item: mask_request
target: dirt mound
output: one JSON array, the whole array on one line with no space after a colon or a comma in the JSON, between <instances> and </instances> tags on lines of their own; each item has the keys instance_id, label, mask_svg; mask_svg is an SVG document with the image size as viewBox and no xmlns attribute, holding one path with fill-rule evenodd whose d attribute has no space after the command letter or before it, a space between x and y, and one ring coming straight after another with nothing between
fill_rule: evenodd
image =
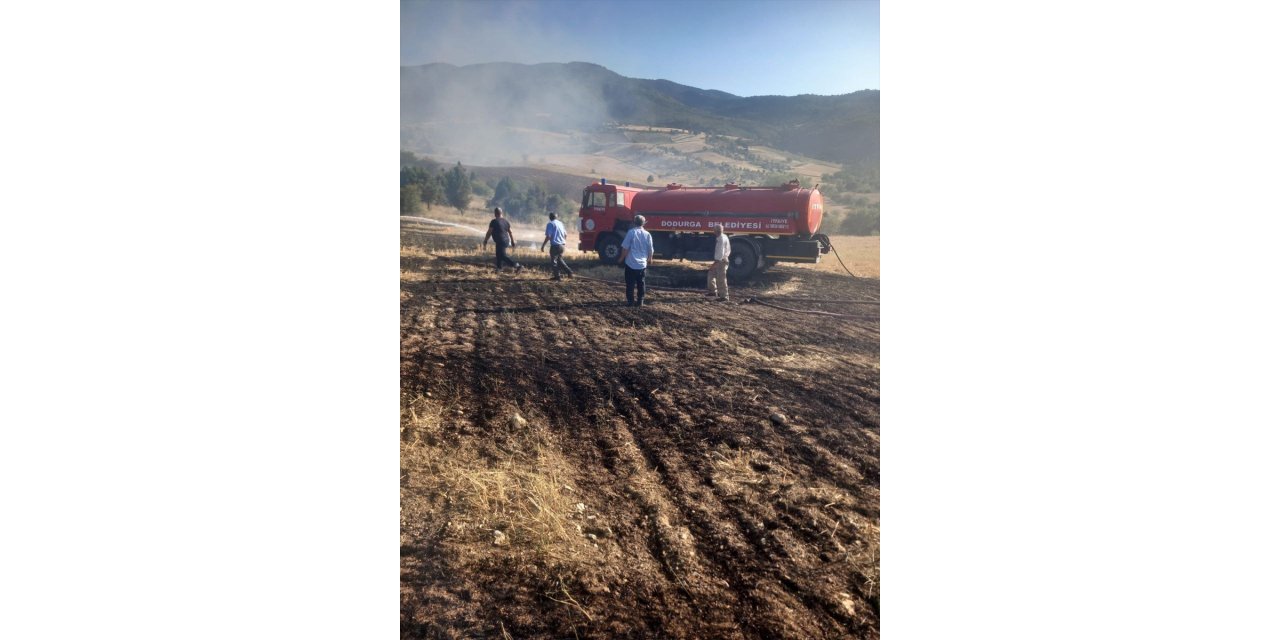
<instances>
[{"instance_id":1,"label":"dirt mound","mask_svg":"<svg viewBox=\"0 0 1280 640\"><path fill-rule=\"evenodd\" d=\"M432 250L456 241L420 233L407 240L402 256L402 636L407 637L520 637L806 638L879 637L878 306L851 302L878 300L878 281L780 268L733 292L737 300L785 290L791 307L851 313L842 317L799 314L755 304L715 304L695 292L653 291L645 308L625 308L621 288L581 279L552 283L542 271L494 275L485 256L433 255ZM653 269L654 278L679 286L698 283L700 269L678 264Z\"/></svg>"}]
</instances>

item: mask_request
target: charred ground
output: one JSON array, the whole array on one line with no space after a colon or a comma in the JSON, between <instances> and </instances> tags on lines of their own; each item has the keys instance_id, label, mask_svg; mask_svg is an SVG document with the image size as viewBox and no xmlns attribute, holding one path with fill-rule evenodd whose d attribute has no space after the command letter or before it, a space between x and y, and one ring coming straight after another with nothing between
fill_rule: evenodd
<instances>
[{"instance_id":1,"label":"charred ground","mask_svg":"<svg viewBox=\"0 0 1280 640\"><path fill-rule=\"evenodd\" d=\"M786 294L786 306L851 315L843 317L808 315L752 304L717 304L691 292L652 291L649 308L625 308L621 288L585 279L552 283L544 271L494 275L487 257L466 252L475 243L413 224L402 232L402 619L402 637L529 637L798 638L879 637L879 332L877 304L879 282L781 266L732 291L736 297ZM651 283L700 287L704 271L676 263L652 269Z\"/></svg>"}]
</instances>

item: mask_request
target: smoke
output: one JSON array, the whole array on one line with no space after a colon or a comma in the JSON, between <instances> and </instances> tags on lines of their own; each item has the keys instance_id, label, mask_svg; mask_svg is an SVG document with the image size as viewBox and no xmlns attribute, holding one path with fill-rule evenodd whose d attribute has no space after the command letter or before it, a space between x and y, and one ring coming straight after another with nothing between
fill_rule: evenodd
<instances>
[{"instance_id":1,"label":"smoke","mask_svg":"<svg viewBox=\"0 0 1280 640\"><path fill-rule=\"evenodd\" d=\"M401 0L401 64L409 66L440 62L462 66L490 62L567 62L575 60L591 60L607 34L601 33L600 7L593 2L564 0L531 2L510 1L436 0L417 2Z\"/></svg>"},{"instance_id":2,"label":"smoke","mask_svg":"<svg viewBox=\"0 0 1280 640\"><path fill-rule=\"evenodd\" d=\"M595 19L599 6L551 3L563 17L551 22L530 3L464 2L403 2L401 10L401 148L451 164L457 160L468 166L540 166L565 173L644 182L652 174L654 187L673 181L694 185L736 180L754 184L759 174L742 171L734 159L705 153L698 136L610 128L615 119L620 124L669 121L684 126L703 126L699 121L682 122L690 109L678 101L597 65L583 62L516 64L506 60L590 60L602 45L616 47L627 32L611 32L610 22Z\"/></svg>"},{"instance_id":3,"label":"smoke","mask_svg":"<svg viewBox=\"0 0 1280 640\"><path fill-rule=\"evenodd\" d=\"M573 74L596 75L609 72L593 65L518 65L505 63L458 67L442 64L402 68L401 80L402 146L411 151L460 159L466 164L495 165L528 164L531 158L550 154L591 152L590 132L606 120L607 108L600 83L586 82Z\"/></svg>"},{"instance_id":4,"label":"smoke","mask_svg":"<svg viewBox=\"0 0 1280 640\"><path fill-rule=\"evenodd\" d=\"M437 225L462 229L477 237L482 237L486 235L486 230L466 225L438 220L426 217L401 215L400 220L405 221L417 221ZM521 241L529 243L524 248L539 250L538 240L544 239L544 235L537 231L512 225L512 233L517 239L517 247Z\"/></svg>"},{"instance_id":5,"label":"smoke","mask_svg":"<svg viewBox=\"0 0 1280 640\"><path fill-rule=\"evenodd\" d=\"M486 231L471 226L436 220L431 218L416 216L402 216L399 217L402 220L426 222L427 223L437 225L457 228L469 231L474 235L483 236Z\"/></svg>"},{"instance_id":6,"label":"smoke","mask_svg":"<svg viewBox=\"0 0 1280 640\"><path fill-rule=\"evenodd\" d=\"M593 11L590 3L561 3L553 13L534 3L459 2L447 1L401 2L401 103L402 147L408 150L475 165L503 166L529 164L546 155L591 153L593 145L586 132L594 131L607 119L606 84L611 73L598 65L510 64L511 59L545 63L592 59L592 46L600 46L599 21L584 19Z\"/></svg>"},{"instance_id":7,"label":"smoke","mask_svg":"<svg viewBox=\"0 0 1280 640\"><path fill-rule=\"evenodd\" d=\"M623 95L625 79L602 67L587 63L521 65L507 62L461 66L438 63L401 69L401 148L449 163L459 161L468 166L546 166L581 175L592 174L622 180L643 180L649 175L655 176L654 187L673 180L689 184L738 179L739 170L693 154L704 148L705 138L701 135L643 127L624 129L610 126L610 99Z\"/></svg>"}]
</instances>

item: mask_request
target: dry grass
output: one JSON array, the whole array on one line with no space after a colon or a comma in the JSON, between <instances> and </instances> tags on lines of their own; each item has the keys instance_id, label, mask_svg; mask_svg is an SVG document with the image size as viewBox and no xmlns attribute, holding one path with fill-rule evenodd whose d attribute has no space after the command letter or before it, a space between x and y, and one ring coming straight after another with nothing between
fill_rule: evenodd
<instances>
[{"instance_id":1,"label":"dry grass","mask_svg":"<svg viewBox=\"0 0 1280 640\"><path fill-rule=\"evenodd\" d=\"M782 296L791 294L799 290L801 286L801 279L797 277L793 277L784 282L780 282L770 285L765 291L765 295L771 295Z\"/></svg>"},{"instance_id":2,"label":"dry grass","mask_svg":"<svg viewBox=\"0 0 1280 640\"><path fill-rule=\"evenodd\" d=\"M757 454L749 450L739 450L725 454L718 452L712 453L713 463L713 481L731 494L739 494L747 488L758 488L764 480L764 476L753 469L752 465Z\"/></svg>"},{"instance_id":3,"label":"dry grass","mask_svg":"<svg viewBox=\"0 0 1280 640\"><path fill-rule=\"evenodd\" d=\"M548 441L546 426L530 421L520 427L498 418L484 428L502 443L503 456L496 460L472 450L448 445L446 435L456 411L454 405L421 395L407 402L403 410L401 460L416 495L434 496L447 505L442 509L429 509L453 538L486 549L501 545L515 552L570 563L589 542L574 519L582 515L574 489L574 470Z\"/></svg>"},{"instance_id":4,"label":"dry grass","mask_svg":"<svg viewBox=\"0 0 1280 640\"><path fill-rule=\"evenodd\" d=\"M459 497L464 517L485 529L502 531L511 545L531 548L553 556L582 538L571 519L576 501L571 493L569 470L562 457L548 449L539 447L525 455L514 456L493 464L477 460L464 461L450 460L441 465L440 480L450 493Z\"/></svg>"},{"instance_id":5,"label":"dry grass","mask_svg":"<svg viewBox=\"0 0 1280 640\"><path fill-rule=\"evenodd\" d=\"M834 235L831 238L835 253L830 253L822 257L821 263L814 265L794 265L803 268L807 268L836 273L846 273L840 264L841 260L858 277L880 279L880 236L856 236Z\"/></svg>"},{"instance_id":6,"label":"dry grass","mask_svg":"<svg viewBox=\"0 0 1280 640\"><path fill-rule=\"evenodd\" d=\"M635 184L646 184L647 176L654 173L652 169L605 155L589 154L548 154L542 157L543 161L535 166L540 169L576 175L588 175L592 177L583 181L583 188L602 177L617 183L629 181Z\"/></svg>"},{"instance_id":7,"label":"dry grass","mask_svg":"<svg viewBox=\"0 0 1280 640\"><path fill-rule=\"evenodd\" d=\"M400 251L401 257L418 258L425 258L430 257L430 253L425 247L410 245L402 245Z\"/></svg>"},{"instance_id":8,"label":"dry grass","mask_svg":"<svg viewBox=\"0 0 1280 640\"><path fill-rule=\"evenodd\" d=\"M878 602L880 595L880 547L879 543L880 535L880 527L876 522L863 521L859 529L867 541L863 544L858 545L858 550L852 554L850 559L862 575L868 592Z\"/></svg>"},{"instance_id":9,"label":"dry grass","mask_svg":"<svg viewBox=\"0 0 1280 640\"><path fill-rule=\"evenodd\" d=\"M400 274L400 279L402 283L411 282L420 282L429 279L429 277L426 273L419 271L409 271L401 269Z\"/></svg>"},{"instance_id":10,"label":"dry grass","mask_svg":"<svg viewBox=\"0 0 1280 640\"><path fill-rule=\"evenodd\" d=\"M736 339L729 334L718 329L713 329L707 334L706 338L712 345L732 353L741 357L757 360L766 360L768 359L757 351L744 346Z\"/></svg>"},{"instance_id":11,"label":"dry grass","mask_svg":"<svg viewBox=\"0 0 1280 640\"><path fill-rule=\"evenodd\" d=\"M584 276L597 279L615 282L625 282L625 276L624 269L614 266L600 264L595 266L581 267L575 271L575 275Z\"/></svg>"}]
</instances>

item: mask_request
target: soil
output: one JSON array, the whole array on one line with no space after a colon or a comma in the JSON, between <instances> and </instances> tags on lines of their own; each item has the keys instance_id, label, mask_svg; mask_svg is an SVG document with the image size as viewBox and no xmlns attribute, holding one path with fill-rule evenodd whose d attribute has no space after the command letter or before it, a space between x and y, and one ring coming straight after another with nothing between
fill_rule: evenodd
<instances>
[{"instance_id":1,"label":"soil","mask_svg":"<svg viewBox=\"0 0 1280 640\"><path fill-rule=\"evenodd\" d=\"M879 629L879 281L780 265L731 289L734 301L717 303L694 291L650 291L642 308L625 307L622 287L581 278L551 282L544 257L524 273L494 273L490 255L471 252L475 242L419 226L402 233L401 290L402 450L401 630L405 638L877 638ZM650 269L650 284L697 288L705 284L705 265L660 263ZM805 314L744 302L749 297L770 295L778 305L844 315ZM580 258L571 264L585 274L610 270Z\"/></svg>"}]
</instances>

